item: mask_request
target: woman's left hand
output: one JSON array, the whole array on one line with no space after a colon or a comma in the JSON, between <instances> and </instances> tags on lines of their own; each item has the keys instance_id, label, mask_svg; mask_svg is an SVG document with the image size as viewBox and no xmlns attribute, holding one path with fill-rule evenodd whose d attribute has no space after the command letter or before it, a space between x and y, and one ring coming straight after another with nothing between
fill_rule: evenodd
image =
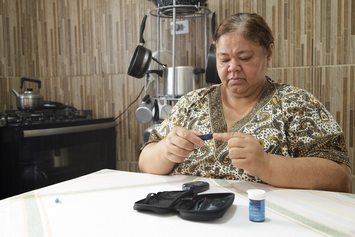
<instances>
[{"instance_id":1,"label":"woman's left hand","mask_svg":"<svg viewBox=\"0 0 355 237\"><path fill-rule=\"evenodd\" d=\"M263 149L260 143L251 135L239 132L233 133L214 133L214 139L219 140L227 141L228 143L229 156L232 161L233 166L244 169L249 175L256 176L262 176L262 172L267 172L269 164L269 155Z\"/></svg>"}]
</instances>

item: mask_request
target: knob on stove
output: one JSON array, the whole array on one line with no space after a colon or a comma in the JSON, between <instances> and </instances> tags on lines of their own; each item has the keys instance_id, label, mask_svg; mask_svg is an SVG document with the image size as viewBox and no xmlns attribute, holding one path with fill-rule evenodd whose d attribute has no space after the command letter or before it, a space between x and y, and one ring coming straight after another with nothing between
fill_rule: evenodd
<instances>
[{"instance_id":1,"label":"knob on stove","mask_svg":"<svg viewBox=\"0 0 355 237\"><path fill-rule=\"evenodd\" d=\"M31 116L27 116L29 117L26 117L25 122L27 124L31 124L32 123L32 119Z\"/></svg>"},{"instance_id":2,"label":"knob on stove","mask_svg":"<svg viewBox=\"0 0 355 237\"><path fill-rule=\"evenodd\" d=\"M6 126L6 123L8 115L3 115L5 114L1 115L0 120L0 127Z\"/></svg>"},{"instance_id":3,"label":"knob on stove","mask_svg":"<svg viewBox=\"0 0 355 237\"><path fill-rule=\"evenodd\" d=\"M17 116L16 123L22 123L23 121L23 119L20 115L18 118Z\"/></svg>"}]
</instances>

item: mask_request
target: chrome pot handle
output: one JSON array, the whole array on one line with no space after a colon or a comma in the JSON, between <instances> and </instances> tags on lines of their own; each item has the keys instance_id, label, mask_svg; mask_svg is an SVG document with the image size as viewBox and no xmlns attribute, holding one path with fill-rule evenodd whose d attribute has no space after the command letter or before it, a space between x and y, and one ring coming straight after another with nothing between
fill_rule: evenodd
<instances>
[{"instance_id":1,"label":"chrome pot handle","mask_svg":"<svg viewBox=\"0 0 355 237\"><path fill-rule=\"evenodd\" d=\"M163 70L149 70L145 73L148 74L154 73L157 74L161 77L163 76Z\"/></svg>"},{"instance_id":2,"label":"chrome pot handle","mask_svg":"<svg viewBox=\"0 0 355 237\"><path fill-rule=\"evenodd\" d=\"M205 69L199 68L195 68L193 72L194 74L198 74L205 73Z\"/></svg>"},{"instance_id":3,"label":"chrome pot handle","mask_svg":"<svg viewBox=\"0 0 355 237\"><path fill-rule=\"evenodd\" d=\"M155 58L153 56L152 59L164 68L168 66L167 65L162 63Z\"/></svg>"}]
</instances>

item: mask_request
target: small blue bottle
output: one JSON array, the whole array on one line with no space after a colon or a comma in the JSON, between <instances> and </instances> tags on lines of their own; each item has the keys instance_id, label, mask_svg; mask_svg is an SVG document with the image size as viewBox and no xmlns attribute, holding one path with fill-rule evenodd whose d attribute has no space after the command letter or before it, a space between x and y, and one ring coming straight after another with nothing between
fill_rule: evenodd
<instances>
[{"instance_id":1,"label":"small blue bottle","mask_svg":"<svg viewBox=\"0 0 355 237\"><path fill-rule=\"evenodd\" d=\"M255 222L263 222L265 219L265 203L266 193L264 190L258 189L249 189L251 190L247 190L249 201L249 220Z\"/></svg>"}]
</instances>

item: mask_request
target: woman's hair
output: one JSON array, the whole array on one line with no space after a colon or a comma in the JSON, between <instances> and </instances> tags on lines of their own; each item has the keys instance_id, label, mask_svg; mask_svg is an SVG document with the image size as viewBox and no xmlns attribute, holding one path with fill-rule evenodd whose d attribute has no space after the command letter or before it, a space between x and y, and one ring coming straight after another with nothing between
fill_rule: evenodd
<instances>
[{"instance_id":1,"label":"woman's hair","mask_svg":"<svg viewBox=\"0 0 355 237\"><path fill-rule=\"evenodd\" d=\"M268 51L270 43L274 43L274 39L272 35L272 31L271 30L265 21L262 17L254 13L253 14L249 13L239 13L230 16L224 19L221 23L217 29L214 34L214 39L216 46L219 40L222 35L234 32L240 32L246 40L250 40L258 44L263 48L263 52L265 53Z\"/></svg>"}]
</instances>

